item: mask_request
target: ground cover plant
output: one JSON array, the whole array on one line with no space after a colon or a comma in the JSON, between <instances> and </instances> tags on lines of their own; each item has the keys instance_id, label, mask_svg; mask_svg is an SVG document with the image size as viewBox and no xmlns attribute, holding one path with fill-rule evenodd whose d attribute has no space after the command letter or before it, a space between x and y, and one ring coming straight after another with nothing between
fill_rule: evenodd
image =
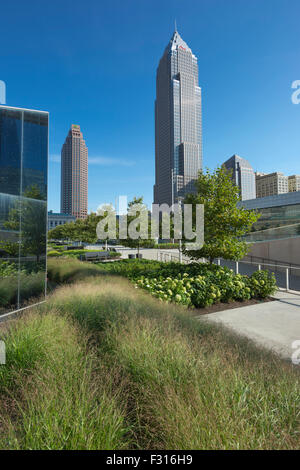
<instances>
[{"instance_id":1,"label":"ground cover plant","mask_svg":"<svg viewBox=\"0 0 300 470\"><path fill-rule=\"evenodd\" d=\"M62 250L54 249L48 251L47 254L48 257L65 257L69 258L80 259L80 257L86 253L94 253L96 250L81 249L67 250ZM110 251L108 254L108 258L116 258L121 256L121 254L117 252ZM97 250L98 253L99 252L103 252L106 250Z\"/></svg>"},{"instance_id":2,"label":"ground cover plant","mask_svg":"<svg viewBox=\"0 0 300 470\"><path fill-rule=\"evenodd\" d=\"M183 265L179 263L165 263L154 261L125 260L120 262L108 264L101 269L126 276L134 282L135 286L146 290L163 301L170 301L198 308L209 306L219 302L240 301L252 299L265 299L276 292L276 281L274 275L266 271L258 271L250 276L236 274L228 268L204 263L192 263L188 265Z\"/></svg>"},{"instance_id":3,"label":"ground cover plant","mask_svg":"<svg viewBox=\"0 0 300 470\"><path fill-rule=\"evenodd\" d=\"M299 371L273 354L257 347L253 343L201 318L196 320L183 305L161 302L141 289L136 289L130 280L102 271L97 266L72 260L50 259L49 263L53 279L70 282L56 289L45 304L39 307L34 321L36 325L46 319L44 334L36 327L22 336L22 341L8 330L6 338L15 355L4 380L0 375L0 381L10 399L18 402L17 420L9 405L0 407L1 427L11 431L0 434L1 446L11 445L17 448L43 448L47 445L51 448L100 448L163 449L295 449L299 447L299 412L300 406ZM115 377L105 388L107 397L113 397L114 406L107 417L106 407L98 408L103 399L92 396L84 412L89 395L84 392L98 376L106 383L110 376ZM93 437L103 420L106 424L105 436L117 436L114 440L105 444ZM78 393L78 375L85 377L82 393ZM44 369L48 360L47 373L39 379L41 361ZM22 352L30 349L30 358L21 362ZM24 329L23 319L15 321L16 328ZM40 400L45 382L47 391L45 400ZM59 403L65 392L65 387L69 391L63 405ZM84 365L83 352L90 366ZM86 367L92 373L82 374ZM91 424L87 416L95 418ZM38 393L31 392L38 386ZM20 394L20 382L24 391Z\"/></svg>"}]
</instances>

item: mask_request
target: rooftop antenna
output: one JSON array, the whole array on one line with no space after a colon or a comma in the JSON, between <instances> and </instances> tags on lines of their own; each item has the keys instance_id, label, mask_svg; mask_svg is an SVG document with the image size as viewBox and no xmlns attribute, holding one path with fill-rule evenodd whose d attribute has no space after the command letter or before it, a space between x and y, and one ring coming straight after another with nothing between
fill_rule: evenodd
<instances>
[{"instance_id":1,"label":"rooftop antenna","mask_svg":"<svg viewBox=\"0 0 300 470\"><path fill-rule=\"evenodd\" d=\"M175 18L175 32L177 32L177 22Z\"/></svg>"}]
</instances>

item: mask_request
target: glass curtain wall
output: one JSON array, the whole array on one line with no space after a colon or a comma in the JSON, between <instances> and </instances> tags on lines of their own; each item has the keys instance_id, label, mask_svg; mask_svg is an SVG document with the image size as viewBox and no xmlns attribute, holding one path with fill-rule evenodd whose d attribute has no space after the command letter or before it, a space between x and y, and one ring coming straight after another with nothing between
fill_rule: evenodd
<instances>
[{"instance_id":1,"label":"glass curtain wall","mask_svg":"<svg viewBox=\"0 0 300 470\"><path fill-rule=\"evenodd\" d=\"M44 112L19 109L0 106L0 315L7 312L18 309L44 299L46 288L46 245L47 223L47 177L48 155L48 113Z\"/></svg>"}]
</instances>

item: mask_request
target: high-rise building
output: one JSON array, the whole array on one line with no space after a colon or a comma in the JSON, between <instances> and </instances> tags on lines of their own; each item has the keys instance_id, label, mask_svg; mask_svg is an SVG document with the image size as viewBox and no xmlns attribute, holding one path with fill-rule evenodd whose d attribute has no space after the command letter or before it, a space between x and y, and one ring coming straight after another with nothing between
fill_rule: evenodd
<instances>
[{"instance_id":1,"label":"high-rise building","mask_svg":"<svg viewBox=\"0 0 300 470\"><path fill-rule=\"evenodd\" d=\"M274 172L269 174L262 174L256 173L256 197L258 198L275 195L286 193L289 191L288 184L288 177L283 174L284 173L278 172Z\"/></svg>"},{"instance_id":2,"label":"high-rise building","mask_svg":"<svg viewBox=\"0 0 300 470\"><path fill-rule=\"evenodd\" d=\"M170 205L182 200L187 193L194 192L194 183L202 166L202 127L201 104L201 89L198 84L198 68L197 59L189 47L182 39L177 31L175 31L159 63L156 79L155 124L155 170L154 203L159 204L166 203Z\"/></svg>"},{"instance_id":3,"label":"high-rise building","mask_svg":"<svg viewBox=\"0 0 300 470\"><path fill-rule=\"evenodd\" d=\"M288 188L289 192L293 192L300 191L300 175L290 175L292 176L288 176Z\"/></svg>"},{"instance_id":4,"label":"high-rise building","mask_svg":"<svg viewBox=\"0 0 300 470\"><path fill-rule=\"evenodd\" d=\"M79 125L72 124L61 151L61 213L73 215L77 218L83 219L87 217L88 201L88 150Z\"/></svg>"},{"instance_id":5,"label":"high-rise building","mask_svg":"<svg viewBox=\"0 0 300 470\"><path fill-rule=\"evenodd\" d=\"M252 199L256 197L256 189L255 174L253 169L249 162L245 159L237 155L234 155L226 161L223 165L226 169L232 172L232 178L235 184L239 187L241 196L241 200L245 200Z\"/></svg>"}]
</instances>

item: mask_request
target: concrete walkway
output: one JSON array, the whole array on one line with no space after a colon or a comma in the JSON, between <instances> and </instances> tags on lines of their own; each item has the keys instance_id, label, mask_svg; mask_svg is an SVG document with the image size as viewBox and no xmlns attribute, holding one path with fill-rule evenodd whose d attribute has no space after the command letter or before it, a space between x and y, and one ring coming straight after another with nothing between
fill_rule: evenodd
<instances>
[{"instance_id":1,"label":"concrete walkway","mask_svg":"<svg viewBox=\"0 0 300 470\"><path fill-rule=\"evenodd\" d=\"M296 349L291 346L294 341L300 341L300 295L295 293L278 291L274 296L277 300L270 302L231 309L201 316L209 321L220 323L236 332L253 340L257 343L280 354L283 358L290 359Z\"/></svg>"}]
</instances>

